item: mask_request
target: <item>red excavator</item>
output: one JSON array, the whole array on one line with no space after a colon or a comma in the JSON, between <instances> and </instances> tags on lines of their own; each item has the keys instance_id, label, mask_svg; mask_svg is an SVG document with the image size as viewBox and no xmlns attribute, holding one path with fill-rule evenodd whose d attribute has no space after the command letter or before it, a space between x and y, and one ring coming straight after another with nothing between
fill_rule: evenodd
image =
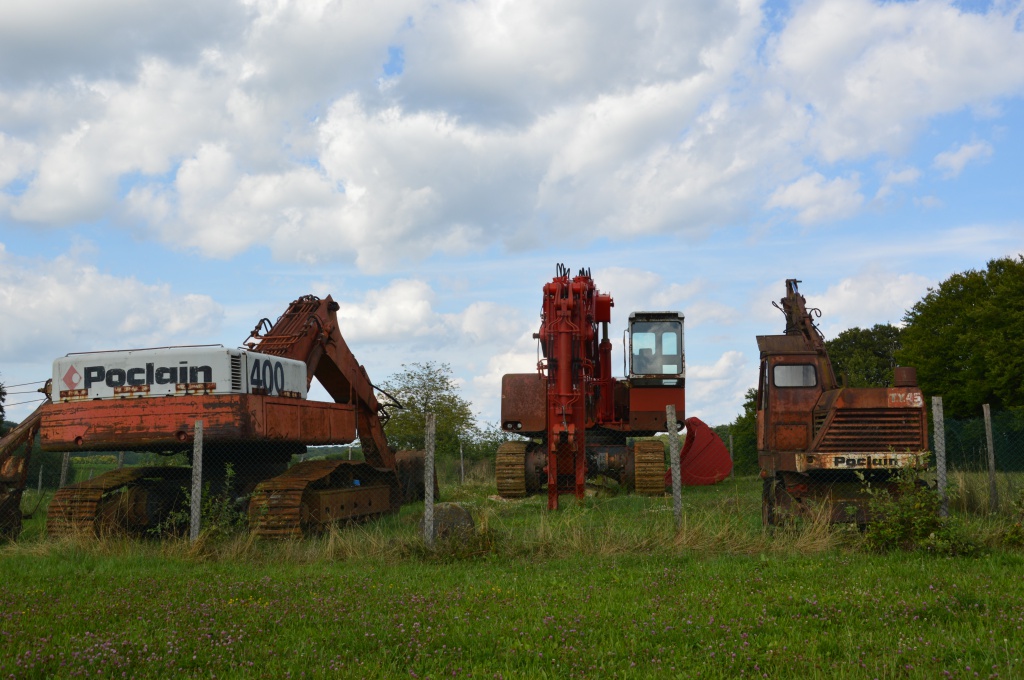
<instances>
[{"instance_id":1,"label":"red excavator","mask_svg":"<svg viewBox=\"0 0 1024 680\"><path fill-rule=\"evenodd\" d=\"M635 312L630 314L628 340L624 349L628 354L628 375L624 378L612 378L612 346L608 334L613 298L598 291L588 270L582 270L573 278L565 266L558 264L555 278L544 286L541 328L534 336L539 341L542 354L536 373L503 375L501 421L503 431L524 436L528 440L508 442L500 446L496 458L496 478L499 495L506 498L521 498L548 486L548 509L557 509L560 493L584 498L586 481L602 475L645 495L663 495L669 479L663 442L655 440L629 442L634 438L651 437L666 430L666 405L673 404L682 423L685 401L685 369L683 343L683 314L676 312ZM680 457L685 481L694 484L714 484L728 476L732 467L729 453L715 433L697 418L686 419L687 437Z\"/></svg>"},{"instance_id":2,"label":"red excavator","mask_svg":"<svg viewBox=\"0 0 1024 680\"><path fill-rule=\"evenodd\" d=\"M335 300L308 295L295 300L275 323L262 318L245 343L245 349L201 346L72 354L55 361L52 397L0 442L0 524L15 536L20 529L20 503L32 438L38 430L44 451L142 451L191 454L197 419L202 421L204 461L204 477L216 488L225 481L227 464L232 467L236 487L230 491L248 502L249 523L258 535L268 537L294 536L320 529L333 522L396 512L402 502L423 498L423 452L393 452L382 429L388 417L364 368L357 362L340 333ZM124 467L60 489L48 508L48 532L54 535L82 529L143 531L159 525L180 502L190 475L188 467ZM292 455L305 453L308 445L350 444L359 437L365 461L313 460L290 465ZM314 376L335 402L308 401L307 390Z\"/></svg>"},{"instance_id":3,"label":"red excavator","mask_svg":"<svg viewBox=\"0 0 1024 680\"><path fill-rule=\"evenodd\" d=\"M808 511L812 504L826 504L831 522L866 523L870 496L865 491L865 485L893 489L892 476L904 466L924 468L928 458L925 403L913 367L895 367L892 387L850 388L838 384L823 338L811 315L821 316L819 310L808 307L795 279L788 279L782 304L773 303L785 316L786 326L784 335L757 336L761 362L757 401L757 446L763 484L762 520L765 526L774 525Z\"/></svg>"}]
</instances>

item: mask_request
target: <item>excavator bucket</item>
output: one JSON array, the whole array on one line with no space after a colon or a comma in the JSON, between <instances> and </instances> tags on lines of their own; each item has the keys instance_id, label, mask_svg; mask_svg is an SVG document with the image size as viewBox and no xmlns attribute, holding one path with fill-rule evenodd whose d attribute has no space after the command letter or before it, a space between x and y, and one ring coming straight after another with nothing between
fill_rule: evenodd
<instances>
[{"instance_id":1,"label":"excavator bucket","mask_svg":"<svg viewBox=\"0 0 1024 680\"><path fill-rule=\"evenodd\" d=\"M686 437L680 456L681 482L685 486L713 485L727 478L732 470L732 461L728 449L719 437L707 424L695 417L686 419ZM671 471L665 474L666 487L671 487Z\"/></svg>"}]
</instances>

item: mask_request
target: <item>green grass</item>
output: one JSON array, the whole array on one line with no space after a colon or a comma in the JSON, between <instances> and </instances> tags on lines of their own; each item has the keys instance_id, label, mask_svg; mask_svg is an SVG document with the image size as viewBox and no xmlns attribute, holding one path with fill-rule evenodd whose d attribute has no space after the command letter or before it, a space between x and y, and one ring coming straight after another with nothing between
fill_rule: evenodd
<instances>
[{"instance_id":1,"label":"green grass","mask_svg":"<svg viewBox=\"0 0 1024 680\"><path fill-rule=\"evenodd\" d=\"M68 483L86 481L118 467L116 463L89 463L87 458L75 459L73 467L74 471L74 479Z\"/></svg>"},{"instance_id":2,"label":"green grass","mask_svg":"<svg viewBox=\"0 0 1024 680\"><path fill-rule=\"evenodd\" d=\"M1024 633L1024 554L993 546L982 557L948 559L917 553L869 554L858 531L814 522L768 534L760 526L758 480L749 477L710 488L684 489L684 530L674 530L670 499L623 496L564 499L561 511L546 513L544 497L502 502L489 485L444 486L442 495L470 507L478 525L473 537L426 551L419 536L422 503L376 523L343 527L315 539L268 544L250 538L153 541L74 538L52 541L28 530L19 543L0 549L0 567L7 576L0 588L0 677L70 677L86 674L108 677L414 677L718 677L903 678L1024 676L1019 646ZM968 527L980 542L996 545L999 518L978 517Z\"/></svg>"}]
</instances>

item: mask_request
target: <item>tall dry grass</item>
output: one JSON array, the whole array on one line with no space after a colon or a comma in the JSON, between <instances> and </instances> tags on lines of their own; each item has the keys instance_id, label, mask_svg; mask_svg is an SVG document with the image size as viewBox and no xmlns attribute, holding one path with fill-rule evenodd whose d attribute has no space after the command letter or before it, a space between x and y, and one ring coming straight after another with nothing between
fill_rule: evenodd
<instances>
[{"instance_id":1,"label":"tall dry grass","mask_svg":"<svg viewBox=\"0 0 1024 680\"><path fill-rule=\"evenodd\" d=\"M203 533L195 543L181 537L158 540L80 534L57 538L39 536L0 548L0 554L124 556L137 555L155 559L267 563L278 562L305 563L371 560L392 563L408 560L454 560L493 557L512 559L541 559L653 554L732 555L809 555L833 551L856 551L863 548L864 538L852 525L829 525L827 508L820 507L790 524L767 530L761 526L758 480L734 480L718 487L685 490L682 526L676 530L670 497L649 499L630 495L589 497L582 501L563 496L560 510L548 513L544 496L504 501L494 494L493 482L480 482L467 471L467 484L442 486L442 499L459 503L471 513L476 524L473 533L456 541L441 541L435 551L425 549L420 526L423 504L404 507L400 513L373 522L335 526L317 536L285 541L263 541L246 532L226 537ZM967 516L981 541L994 547L1016 516ZM957 486L971 488L972 478L956 479ZM475 465L474 475L486 475Z\"/></svg>"},{"instance_id":2,"label":"tall dry grass","mask_svg":"<svg viewBox=\"0 0 1024 680\"><path fill-rule=\"evenodd\" d=\"M949 507L952 512L975 515L984 515L991 512L990 478L987 471L972 471L956 470L948 474L948 488ZM997 472L995 476L998 501L998 512L1011 515L1015 512L1014 502L1024 490L1024 473Z\"/></svg>"}]
</instances>

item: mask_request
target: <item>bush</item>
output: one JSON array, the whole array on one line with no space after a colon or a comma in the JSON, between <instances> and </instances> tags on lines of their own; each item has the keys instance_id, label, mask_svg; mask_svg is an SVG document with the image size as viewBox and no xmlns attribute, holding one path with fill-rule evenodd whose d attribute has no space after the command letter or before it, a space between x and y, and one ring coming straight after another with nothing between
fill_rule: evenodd
<instances>
[{"instance_id":1,"label":"bush","mask_svg":"<svg viewBox=\"0 0 1024 680\"><path fill-rule=\"evenodd\" d=\"M236 481L233 467L230 463L225 465L224 484L218 490L212 490L209 482L204 484L201 500L200 523L202 533L209 537L222 537L244 532L248 527L248 518L243 506L239 503L235 493ZM183 506L171 512L165 521L160 524L152 531L156 534L179 534L187 532L191 518L191 488L181 490L185 501Z\"/></svg>"},{"instance_id":2,"label":"bush","mask_svg":"<svg viewBox=\"0 0 1024 680\"><path fill-rule=\"evenodd\" d=\"M963 528L957 520L940 517L941 500L937 491L923 482L915 469L907 467L896 476L894 489L870 489L872 496L869 506L871 520L867 528L866 543L869 548L877 552L889 552L894 550L921 551L946 556L975 554L981 547L965 535Z\"/></svg>"}]
</instances>

